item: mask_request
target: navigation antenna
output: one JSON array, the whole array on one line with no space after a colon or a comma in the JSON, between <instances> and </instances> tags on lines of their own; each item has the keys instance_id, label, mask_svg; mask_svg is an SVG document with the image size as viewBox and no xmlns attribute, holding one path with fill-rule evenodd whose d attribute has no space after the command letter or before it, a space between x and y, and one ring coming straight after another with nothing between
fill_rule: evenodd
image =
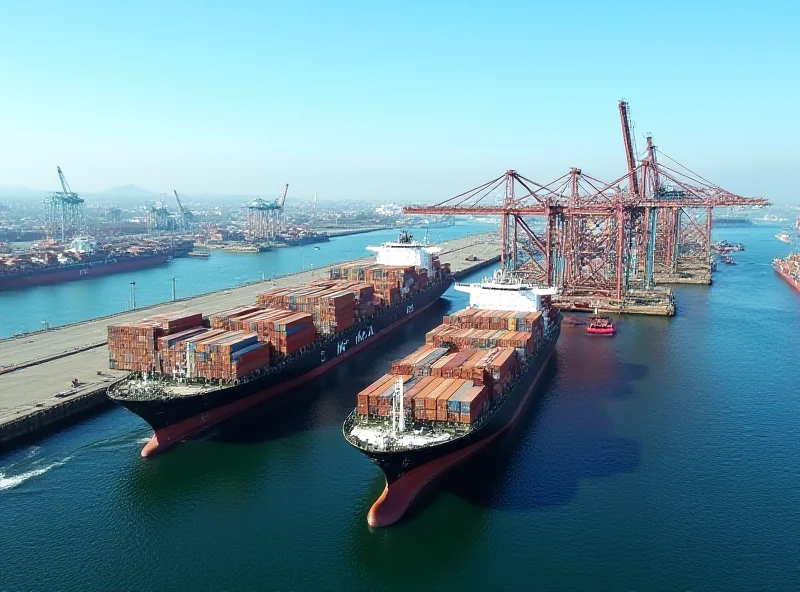
<instances>
[{"instance_id":1,"label":"navigation antenna","mask_svg":"<svg viewBox=\"0 0 800 592\"><path fill-rule=\"evenodd\" d=\"M318 193L318 190L315 190L315 192L312 204L312 213L311 217L312 221L315 220L316 209Z\"/></svg>"},{"instance_id":2,"label":"navigation antenna","mask_svg":"<svg viewBox=\"0 0 800 592\"><path fill-rule=\"evenodd\" d=\"M397 437L397 431L405 432L404 400L403 379L399 376L395 384L393 399L392 420L392 431L395 438Z\"/></svg>"}]
</instances>

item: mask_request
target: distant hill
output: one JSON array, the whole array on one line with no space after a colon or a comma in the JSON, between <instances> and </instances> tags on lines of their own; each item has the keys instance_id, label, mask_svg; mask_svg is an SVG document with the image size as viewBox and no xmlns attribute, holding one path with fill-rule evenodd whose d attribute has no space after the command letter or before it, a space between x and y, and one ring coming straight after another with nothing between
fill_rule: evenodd
<instances>
[{"instance_id":1,"label":"distant hill","mask_svg":"<svg viewBox=\"0 0 800 592\"><path fill-rule=\"evenodd\" d=\"M158 194L155 193L132 184L111 188L95 193L95 195L125 197L151 197Z\"/></svg>"}]
</instances>

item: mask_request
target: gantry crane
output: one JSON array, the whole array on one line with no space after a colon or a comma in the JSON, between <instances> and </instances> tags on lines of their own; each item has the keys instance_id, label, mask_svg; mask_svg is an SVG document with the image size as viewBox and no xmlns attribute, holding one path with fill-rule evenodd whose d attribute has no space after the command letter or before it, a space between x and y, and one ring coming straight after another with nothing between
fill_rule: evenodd
<instances>
[{"instance_id":1,"label":"gantry crane","mask_svg":"<svg viewBox=\"0 0 800 592\"><path fill-rule=\"evenodd\" d=\"M626 156L626 174L610 183L604 182L574 167L566 174L548 183L537 183L513 170L454 197L431 206L410 206L403 209L405 214L499 215L501 219L501 264L504 269L543 285L557 286L564 295L611 301L620 304L628 289L652 287L657 253L662 254L671 247L663 242L672 240L673 252L679 253L679 237L658 231L659 219L665 224L676 216L674 212L700 210L707 212L718 206L764 206L770 203L762 198L744 198L731 193L689 171L665 166L656 160L656 148L648 137L647 155L637 163L627 103L619 102ZM537 234L528 221L530 217L544 217L545 230ZM500 206L491 198L501 191L503 195ZM710 214L707 218L710 232Z\"/></svg>"}]
</instances>

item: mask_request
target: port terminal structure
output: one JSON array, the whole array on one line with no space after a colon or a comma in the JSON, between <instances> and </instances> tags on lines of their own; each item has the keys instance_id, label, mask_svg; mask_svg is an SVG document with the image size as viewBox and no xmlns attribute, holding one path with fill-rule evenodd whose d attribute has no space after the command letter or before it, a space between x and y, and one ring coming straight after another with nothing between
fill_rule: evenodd
<instances>
[{"instance_id":1,"label":"port terminal structure","mask_svg":"<svg viewBox=\"0 0 800 592\"><path fill-rule=\"evenodd\" d=\"M661 284L680 283L711 284L711 211L715 207L761 207L771 205L767 199L741 197L723 189L681 165L657 149L650 134L642 159L636 147L628 102L618 103L627 173L608 184L575 167L551 182L538 183L512 170L475 188L433 205L413 205L403 209L405 214L501 216L501 266L535 285L558 287L560 296L554 302L564 310L599 310L618 313L674 314L675 305L672 291ZM531 221L533 217L544 218L544 231L535 232Z\"/></svg>"},{"instance_id":2,"label":"port terminal structure","mask_svg":"<svg viewBox=\"0 0 800 592\"><path fill-rule=\"evenodd\" d=\"M126 377L128 372L108 370L107 325L130 321L140 321L143 317L167 312L212 312L252 303L258 293L271 288L298 284L328 277L329 268L341 263L248 284L206 294L43 331L32 332L0 340L0 451L69 423L110 404L105 392L111 384ZM497 231L442 242L440 257L443 263L449 263L456 278L496 263L500 260L500 246Z\"/></svg>"}]
</instances>

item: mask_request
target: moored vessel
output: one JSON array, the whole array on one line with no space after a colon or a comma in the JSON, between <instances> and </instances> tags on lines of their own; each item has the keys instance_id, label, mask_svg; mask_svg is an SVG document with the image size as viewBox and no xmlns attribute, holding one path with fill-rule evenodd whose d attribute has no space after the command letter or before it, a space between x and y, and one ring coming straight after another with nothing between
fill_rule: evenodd
<instances>
[{"instance_id":1,"label":"moored vessel","mask_svg":"<svg viewBox=\"0 0 800 592\"><path fill-rule=\"evenodd\" d=\"M470 294L470 307L444 318L444 323L426 335L426 344L408 357L393 364L390 372L358 394L357 406L343 423L343 434L346 440L381 468L386 480L384 491L368 511L368 523L375 527L390 525L401 518L422 490L439 476L471 457L507 432L519 417L526 404L532 400L559 338L562 316L550 303L556 289L537 288L499 273L478 284L456 284L456 289Z\"/></svg>"},{"instance_id":2,"label":"moored vessel","mask_svg":"<svg viewBox=\"0 0 800 592\"><path fill-rule=\"evenodd\" d=\"M65 246L56 243L43 245L28 252L16 253L0 256L0 290L10 290L84 279L154 267L168 262L173 257L187 255L191 248L190 241L174 241L169 243L147 242L120 242L102 245L90 237L78 237Z\"/></svg>"},{"instance_id":3,"label":"moored vessel","mask_svg":"<svg viewBox=\"0 0 800 592\"><path fill-rule=\"evenodd\" d=\"M154 454L265 401L298 395L293 389L330 369L397 328L435 303L452 282L449 267L438 262L439 248L412 240L412 236L404 232L397 241L370 248L376 252L376 262L345 264L331 269L330 278L292 287L271 289L258 295L256 304L209 315L160 315L139 323L109 326L109 367L132 371L130 377L108 389L110 398L146 420L156 433L142 451L142 457Z\"/></svg>"},{"instance_id":4,"label":"moored vessel","mask_svg":"<svg viewBox=\"0 0 800 592\"><path fill-rule=\"evenodd\" d=\"M773 261L773 268L783 279L797 290L800 291L800 254L792 254L783 259L777 258Z\"/></svg>"},{"instance_id":5,"label":"moored vessel","mask_svg":"<svg viewBox=\"0 0 800 592\"><path fill-rule=\"evenodd\" d=\"M587 328L587 334L598 336L614 336L616 331L613 321L609 316L599 315L596 309L594 314L591 318Z\"/></svg>"}]
</instances>

